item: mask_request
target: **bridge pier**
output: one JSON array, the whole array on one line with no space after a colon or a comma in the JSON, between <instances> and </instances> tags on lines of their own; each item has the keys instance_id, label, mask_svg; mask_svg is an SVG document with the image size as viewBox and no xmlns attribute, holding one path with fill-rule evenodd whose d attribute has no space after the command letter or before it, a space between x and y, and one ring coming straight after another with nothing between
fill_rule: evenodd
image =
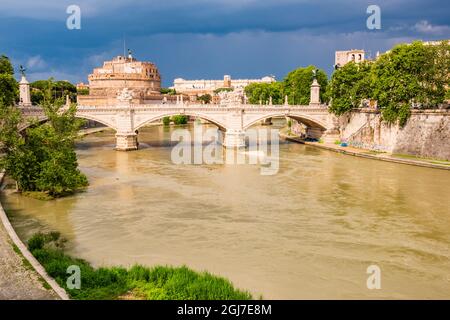
<instances>
[{"instance_id":1,"label":"bridge pier","mask_svg":"<svg viewBox=\"0 0 450 320\"><path fill-rule=\"evenodd\" d=\"M322 136L324 132L321 128L317 127L307 127L306 130L306 136L309 138L315 139L319 140Z\"/></svg>"},{"instance_id":2,"label":"bridge pier","mask_svg":"<svg viewBox=\"0 0 450 320\"><path fill-rule=\"evenodd\" d=\"M116 136L116 145L115 149L119 151L128 151L137 150L138 148L137 138L137 134L135 133L117 133Z\"/></svg>"},{"instance_id":3,"label":"bridge pier","mask_svg":"<svg viewBox=\"0 0 450 320\"><path fill-rule=\"evenodd\" d=\"M245 139L245 132L241 130L232 130L228 129L224 134L223 145L226 148L242 148L246 146Z\"/></svg>"}]
</instances>

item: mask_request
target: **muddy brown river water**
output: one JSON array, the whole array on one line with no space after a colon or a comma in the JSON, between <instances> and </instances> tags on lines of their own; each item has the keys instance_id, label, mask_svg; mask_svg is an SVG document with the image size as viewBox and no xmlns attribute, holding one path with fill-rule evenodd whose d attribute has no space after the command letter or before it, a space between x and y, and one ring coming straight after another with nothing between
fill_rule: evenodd
<instances>
[{"instance_id":1,"label":"muddy brown river water","mask_svg":"<svg viewBox=\"0 0 450 320\"><path fill-rule=\"evenodd\" d=\"M20 236L25 239L38 230L58 230L69 240L67 250L72 254L86 259L95 265L130 265L137 263L148 265L186 265L197 270L206 270L228 278L237 286L269 299L338 298L433 298L450 299L450 171L417 167L353 157L298 144L282 142L280 146L280 166L278 174L266 176L260 174L260 165L176 165L171 162L170 134L173 128L149 127L140 132L140 150L133 152L114 152L114 133L108 132L87 136L77 146L80 168L88 176L90 185L87 191L70 197L46 202L24 197L15 193L2 193L2 202ZM366 268L375 264L381 269L381 290L368 290Z\"/></svg>"}]
</instances>

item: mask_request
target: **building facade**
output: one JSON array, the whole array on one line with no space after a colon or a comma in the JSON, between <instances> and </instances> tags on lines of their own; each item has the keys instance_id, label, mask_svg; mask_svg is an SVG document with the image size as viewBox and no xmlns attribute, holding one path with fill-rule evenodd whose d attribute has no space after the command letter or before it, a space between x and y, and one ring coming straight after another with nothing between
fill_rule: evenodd
<instances>
[{"instance_id":1,"label":"building facade","mask_svg":"<svg viewBox=\"0 0 450 320\"><path fill-rule=\"evenodd\" d=\"M336 51L335 54L335 68L338 68L343 66L348 63L354 61L352 62L359 63L365 61L365 52L364 50L352 49L353 50L340 51Z\"/></svg>"},{"instance_id":2,"label":"building facade","mask_svg":"<svg viewBox=\"0 0 450 320\"><path fill-rule=\"evenodd\" d=\"M186 94L190 96L197 95L209 94L213 95L215 90L223 88L235 89L239 89L244 88L248 85L252 83L271 83L277 80L272 76L267 76L260 79L232 79L230 75L225 75L223 80L187 80L180 78L174 79L174 84L171 88L176 90L177 94L178 93Z\"/></svg>"}]
</instances>

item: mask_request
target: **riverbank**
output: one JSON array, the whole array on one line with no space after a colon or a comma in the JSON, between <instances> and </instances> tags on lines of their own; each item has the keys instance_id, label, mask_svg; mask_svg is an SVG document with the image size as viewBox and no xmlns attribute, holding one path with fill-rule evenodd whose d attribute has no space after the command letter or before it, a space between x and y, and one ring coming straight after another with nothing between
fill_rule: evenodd
<instances>
[{"instance_id":1,"label":"riverbank","mask_svg":"<svg viewBox=\"0 0 450 320\"><path fill-rule=\"evenodd\" d=\"M347 148L340 145L328 143L307 141L295 136L290 136L280 132L280 137L290 141L299 143L319 148L353 156L384 161L416 166L437 169L450 170L450 162L431 159L422 159L412 156L391 154L383 152L377 152L370 150L357 148L348 146Z\"/></svg>"},{"instance_id":2,"label":"riverbank","mask_svg":"<svg viewBox=\"0 0 450 320\"><path fill-rule=\"evenodd\" d=\"M0 221L1 219L0 229L0 300L53 300L65 297L59 296L49 283L53 282L46 274L42 266L34 258L23 243L20 240L11 225L0 203ZM0 172L0 186L3 179L4 173Z\"/></svg>"},{"instance_id":3,"label":"riverbank","mask_svg":"<svg viewBox=\"0 0 450 320\"><path fill-rule=\"evenodd\" d=\"M340 145L327 143L306 141L298 137L285 134L280 132L280 137L290 141L336 152L359 157L403 164L424 167L447 170L450 170L450 162L431 159L421 159L413 156L396 154L391 154L383 152L376 152L371 150L352 147L350 146L344 147Z\"/></svg>"}]
</instances>

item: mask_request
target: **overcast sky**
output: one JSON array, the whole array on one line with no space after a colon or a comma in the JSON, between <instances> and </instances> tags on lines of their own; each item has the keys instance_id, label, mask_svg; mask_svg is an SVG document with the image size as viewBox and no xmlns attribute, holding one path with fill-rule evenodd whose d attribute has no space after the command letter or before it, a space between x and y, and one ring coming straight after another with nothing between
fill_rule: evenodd
<instances>
[{"instance_id":1,"label":"overcast sky","mask_svg":"<svg viewBox=\"0 0 450 320\"><path fill-rule=\"evenodd\" d=\"M123 38L138 60L152 61L158 65L165 86L171 85L174 78L198 79L223 78L223 74L230 74L234 78L257 78L267 75L274 75L280 80L292 69L313 64L331 74L334 62L334 51L354 48L363 49L373 56L379 51L386 51L396 44L420 39L425 40L450 39L450 0L342 0L338 1L324 0L130 0L0 0L0 54L4 53L11 58L17 71L19 63L27 67L30 80L45 79L49 77L74 82L87 81L87 75L104 61L123 53ZM381 30L370 30L366 28L367 8L371 3L381 7ZM81 30L70 30L66 27L67 7L74 4L81 8Z\"/></svg>"}]
</instances>

